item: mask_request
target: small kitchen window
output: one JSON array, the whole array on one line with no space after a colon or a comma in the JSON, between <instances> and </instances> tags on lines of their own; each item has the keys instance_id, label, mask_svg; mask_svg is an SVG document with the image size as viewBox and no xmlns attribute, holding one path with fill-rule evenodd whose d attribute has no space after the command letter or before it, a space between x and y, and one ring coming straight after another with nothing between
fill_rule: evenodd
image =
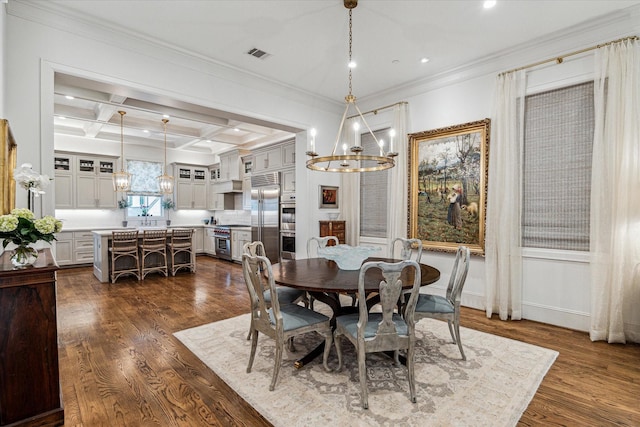
<instances>
[{"instance_id":1,"label":"small kitchen window","mask_svg":"<svg viewBox=\"0 0 640 427\"><path fill-rule=\"evenodd\" d=\"M163 164L159 162L154 162L134 160L127 160L127 171L132 174L131 184L131 188L126 197L127 201L126 216L129 219L143 218L144 219L166 219L165 209L162 208L162 203L163 197L160 191L157 181L157 177L163 173Z\"/></svg>"}]
</instances>

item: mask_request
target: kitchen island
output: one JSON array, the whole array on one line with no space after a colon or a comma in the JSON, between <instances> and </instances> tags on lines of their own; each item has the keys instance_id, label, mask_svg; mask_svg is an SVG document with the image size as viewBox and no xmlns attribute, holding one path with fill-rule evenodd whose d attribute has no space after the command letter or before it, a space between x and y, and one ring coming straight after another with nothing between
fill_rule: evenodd
<instances>
[{"instance_id":1,"label":"kitchen island","mask_svg":"<svg viewBox=\"0 0 640 427\"><path fill-rule=\"evenodd\" d=\"M109 248L111 244L112 231L122 231L125 229L115 229L113 230L96 230L92 231L94 242L93 247L94 251L93 268L93 272L95 277L102 282L110 282L110 270L109 266L110 262ZM192 242L192 254L191 254L195 273L195 259L196 253L195 238ZM173 228L167 228L167 240L169 241L171 237ZM139 231L139 241L143 240L142 239L144 229L140 228ZM154 227L151 229L166 229L161 227ZM192 227L183 227L186 228L194 228Z\"/></svg>"}]
</instances>

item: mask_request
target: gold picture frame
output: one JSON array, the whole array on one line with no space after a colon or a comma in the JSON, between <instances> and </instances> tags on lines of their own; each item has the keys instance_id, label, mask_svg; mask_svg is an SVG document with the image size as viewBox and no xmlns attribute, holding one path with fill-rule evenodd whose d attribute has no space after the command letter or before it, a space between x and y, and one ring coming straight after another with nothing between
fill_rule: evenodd
<instances>
[{"instance_id":1,"label":"gold picture frame","mask_svg":"<svg viewBox=\"0 0 640 427\"><path fill-rule=\"evenodd\" d=\"M490 118L482 120L438 129L409 134L408 171L409 187L408 204L409 211L408 222L409 238L419 238L426 250L449 252L455 252L459 245L466 245L473 254L484 255L485 241L485 218L487 194L489 142L490 136Z\"/></svg>"},{"instance_id":2,"label":"gold picture frame","mask_svg":"<svg viewBox=\"0 0 640 427\"><path fill-rule=\"evenodd\" d=\"M15 203L16 187L13 172L16 168L17 156L17 146L10 129L8 121L4 119L0 119L0 144L1 148L0 159L0 199L2 202L1 214L9 214L15 207Z\"/></svg>"}]
</instances>

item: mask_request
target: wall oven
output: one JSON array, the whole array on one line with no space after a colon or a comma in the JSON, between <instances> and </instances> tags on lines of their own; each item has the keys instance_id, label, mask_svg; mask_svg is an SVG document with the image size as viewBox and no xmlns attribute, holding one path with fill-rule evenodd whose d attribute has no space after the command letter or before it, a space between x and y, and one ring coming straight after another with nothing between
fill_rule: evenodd
<instances>
[{"instance_id":1,"label":"wall oven","mask_svg":"<svg viewBox=\"0 0 640 427\"><path fill-rule=\"evenodd\" d=\"M296 223L295 214L295 209L296 211L295 203L280 203L280 231L295 231L295 221Z\"/></svg>"},{"instance_id":2,"label":"wall oven","mask_svg":"<svg viewBox=\"0 0 640 427\"><path fill-rule=\"evenodd\" d=\"M214 234L215 248L216 257L227 260L232 260L231 243L231 233L228 227L215 226L213 234Z\"/></svg>"},{"instance_id":3,"label":"wall oven","mask_svg":"<svg viewBox=\"0 0 640 427\"><path fill-rule=\"evenodd\" d=\"M280 245L281 251L280 258L284 260L285 259L295 259L296 246L295 241L295 232L289 231L280 231L281 240Z\"/></svg>"}]
</instances>

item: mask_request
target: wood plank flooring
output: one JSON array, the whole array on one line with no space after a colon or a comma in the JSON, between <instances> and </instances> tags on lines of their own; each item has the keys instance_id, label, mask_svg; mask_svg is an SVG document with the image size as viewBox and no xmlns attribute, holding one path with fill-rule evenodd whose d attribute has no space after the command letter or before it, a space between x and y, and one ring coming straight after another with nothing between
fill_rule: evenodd
<instances>
[{"instance_id":1,"label":"wood plank flooring","mask_svg":"<svg viewBox=\"0 0 640 427\"><path fill-rule=\"evenodd\" d=\"M151 274L142 283L134 279L122 279L115 284L99 283L89 267L59 270L58 275L58 328L61 384L66 426L270 426L268 422L212 372L173 336L174 332L248 312L248 298L239 265L202 256L197 258L197 274L180 273L174 278ZM520 421L521 426L551 425L576 426L640 426L640 346L591 343L587 334L529 321L503 322L495 318L487 319L481 311L464 309L462 316L463 326L557 350L560 354Z\"/></svg>"}]
</instances>

